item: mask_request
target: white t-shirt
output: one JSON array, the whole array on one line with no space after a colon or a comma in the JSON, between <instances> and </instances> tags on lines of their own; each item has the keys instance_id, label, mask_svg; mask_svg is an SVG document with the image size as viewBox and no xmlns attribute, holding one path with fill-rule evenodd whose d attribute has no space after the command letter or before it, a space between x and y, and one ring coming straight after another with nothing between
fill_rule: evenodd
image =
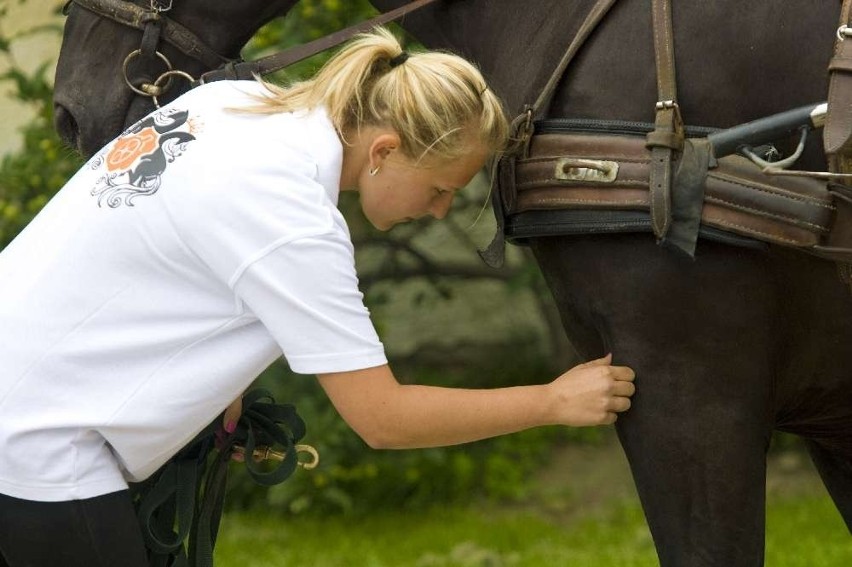
<instances>
[{"instance_id":1,"label":"white t-shirt","mask_svg":"<svg viewBox=\"0 0 852 567\"><path fill-rule=\"evenodd\" d=\"M31 500L52 501L87 498L119 490L150 475L240 395L263 370L283 353L294 372L311 374L354 370L386 364L385 355L359 291L349 231L337 206L343 147L325 111L254 116L229 110L257 103L245 93L261 93L261 85L249 81L212 83L195 89L131 128L87 163L0 256L0 493Z\"/></svg>"}]
</instances>

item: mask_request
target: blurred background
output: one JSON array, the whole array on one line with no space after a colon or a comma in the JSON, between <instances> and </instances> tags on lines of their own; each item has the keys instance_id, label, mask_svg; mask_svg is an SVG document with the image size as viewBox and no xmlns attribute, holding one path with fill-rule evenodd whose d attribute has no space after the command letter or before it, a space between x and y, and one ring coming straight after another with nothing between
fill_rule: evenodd
<instances>
[{"instance_id":1,"label":"blurred background","mask_svg":"<svg viewBox=\"0 0 852 567\"><path fill-rule=\"evenodd\" d=\"M345 566L657 565L655 554L626 463L611 428L583 429L543 428L459 447L413 451L372 451L343 424L312 377L293 375L283 361L272 366L257 383L272 391L277 401L294 403L309 427L304 441L319 450L322 464L313 471L298 470L288 481L270 489L256 487L236 465L232 471L216 562L219 567L292 565ZM350 198L341 202L355 240L361 286L396 373L403 381L450 386L487 387L546 382L578 361L563 332L549 294L527 249L511 246L504 269L486 268L476 253L488 243L496 227L488 203L488 184L483 175L461 193L450 216L442 223L419 222L379 235L367 224ZM58 0L0 0L0 249L12 239L83 162L59 142L52 128L51 87L63 21ZM779 436L770 458L767 565L838 566L852 564L852 542L797 441ZM243 52L248 60L313 39L376 14L366 0L301 0L287 16L262 28ZM312 73L329 55L322 53L271 78L283 83Z\"/></svg>"}]
</instances>

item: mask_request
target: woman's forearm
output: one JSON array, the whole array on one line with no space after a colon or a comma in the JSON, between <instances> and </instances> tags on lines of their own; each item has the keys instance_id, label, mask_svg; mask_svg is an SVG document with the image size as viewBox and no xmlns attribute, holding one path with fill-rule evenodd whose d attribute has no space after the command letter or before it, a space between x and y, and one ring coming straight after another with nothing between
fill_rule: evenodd
<instances>
[{"instance_id":1,"label":"woman's forearm","mask_svg":"<svg viewBox=\"0 0 852 567\"><path fill-rule=\"evenodd\" d=\"M400 449L454 445L515 432L533 427L550 424L546 418L549 399L544 385L523 386L507 388L474 390L415 385L400 385L397 392L376 409L375 422L369 433L365 432L361 435L371 447L385 449Z\"/></svg>"},{"instance_id":2,"label":"woman's forearm","mask_svg":"<svg viewBox=\"0 0 852 567\"><path fill-rule=\"evenodd\" d=\"M607 424L615 421L616 413L628 410L634 389L632 369L610 365L609 357L574 367L548 384L490 389L463 389L399 384L387 366L319 376L320 383L343 418L370 446L378 448L408 448L452 445L515 432L537 426L555 424L578 426Z\"/></svg>"}]
</instances>

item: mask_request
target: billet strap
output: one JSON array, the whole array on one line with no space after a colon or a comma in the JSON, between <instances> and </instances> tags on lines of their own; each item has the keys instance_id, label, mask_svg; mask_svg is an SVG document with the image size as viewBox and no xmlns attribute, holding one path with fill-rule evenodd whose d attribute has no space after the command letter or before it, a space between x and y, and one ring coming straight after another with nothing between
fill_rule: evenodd
<instances>
[{"instance_id":1,"label":"billet strap","mask_svg":"<svg viewBox=\"0 0 852 567\"><path fill-rule=\"evenodd\" d=\"M829 78L828 107L824 132L824 149L829 158L829 166L832 172L852 172L852 0L843 0L833 56L828 65Z\"/></svg>"},{"instance_id":2,"label":"billet strap","mask_svg":"<svg viewBox=\"0 0 852 567\"><path fill-rule=\"evenodd\" d=\"M533 119L541 118L540 113L546 111L549 106L557 85L563 76L568 66L582 46L614 4L616 0L597 0L581 25L539 96L531 108Z\"/></svg>"},{"instance_id":3,"label":"billet strap","mask_svg":"<svg viewBox=\"0 0 852 567\"><path fill-rule=\"evenodd\" d=\"M589 12L539 95L533 104L525 106L521 114L512 121L509 134L518 141L522 154L526 155L533 132L534 120L542 118L541 113L546 112L559 82L569 65L585 42L617 0L597 0ZM498 188L502 186L512 186L514 173L513 160L518 156L508 155L493 163L491 167L491 194L497 226L493 239L485 249L478 252L485 264L496 268L503 265L505 254L505 216L512 212L505 210L502 193Z\"/></svg>"},{"instance_id":4,"label":"billet strap","mask_svg":"<svg viewBox=\"0 0 852 567\"><path fill-rule=\"evenodd\" d=\"M433 3L438 0L415 0L398 8L307 43L295 46L284 51L273 54L263 58L251 61L230 62L223 67L207 72L200 77L199 84L226 79L240 79L245 80L275 72L295 63L345 42L359 33L367 32L377 27L397 20L412 12Z\"/></svg>"},{"instance_id":5,"label":"billet strap","mask_svg":"<svg viewBox=\"0 0 852 567\"><path fill-rule=\"evenodd\" d=\"M658 100L655 107L655 130L647 135L646 145L651 151L650 188L652 228L658 240L663 240L671 224L671 207L672 163L673 153L683 148L684 138L683 125L677 101L671 6L670 0L652 0L653 31L658 94Z\"/></svg>"}]
</instances>

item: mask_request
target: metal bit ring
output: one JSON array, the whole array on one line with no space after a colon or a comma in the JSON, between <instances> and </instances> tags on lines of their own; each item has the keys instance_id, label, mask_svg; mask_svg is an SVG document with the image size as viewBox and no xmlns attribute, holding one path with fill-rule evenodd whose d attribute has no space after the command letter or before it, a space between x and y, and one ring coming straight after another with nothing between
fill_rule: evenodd
<instances>
[{"instance_id":1,"label":"metal bit ring","mask_svg":"<svg viewBox=\"0 0 852 567\"><path fill-rule=\"evenodd\" d=\"M189 74L180 70L170 70L162 74L154 81L153 86L160 92L151 95L154 103L155 107L160 108L158 97L165 93L171 84L171 76L177 76L186 79L191 84L195 82L195 79ZM160 83L166 78L166 84L160 87Z\"/></svg>"},{"instance_id":2,"label":"metal bit ring","mask_svg":"<svg viewBox=\"0 0 852 567\"><path fill-rule=\"evenodd\" d=\"M133 58L138 56L142 53L141 49L136 49L127 55L122 65L123 77L126 83L133 92L143 96L156 96L149 91L151 85L146 84L142 86L142 88L135 86L130 80L128 76L128 67L130 62ZM166 73L171 72L173 68L169 59L159 51L156 51L155 54L165 65L168 69ZM167 90L169 86L168 83L162 87L163 91ZM154 86L159 86L159 79L155 81Z\"/></svg>"}]
</instances>

